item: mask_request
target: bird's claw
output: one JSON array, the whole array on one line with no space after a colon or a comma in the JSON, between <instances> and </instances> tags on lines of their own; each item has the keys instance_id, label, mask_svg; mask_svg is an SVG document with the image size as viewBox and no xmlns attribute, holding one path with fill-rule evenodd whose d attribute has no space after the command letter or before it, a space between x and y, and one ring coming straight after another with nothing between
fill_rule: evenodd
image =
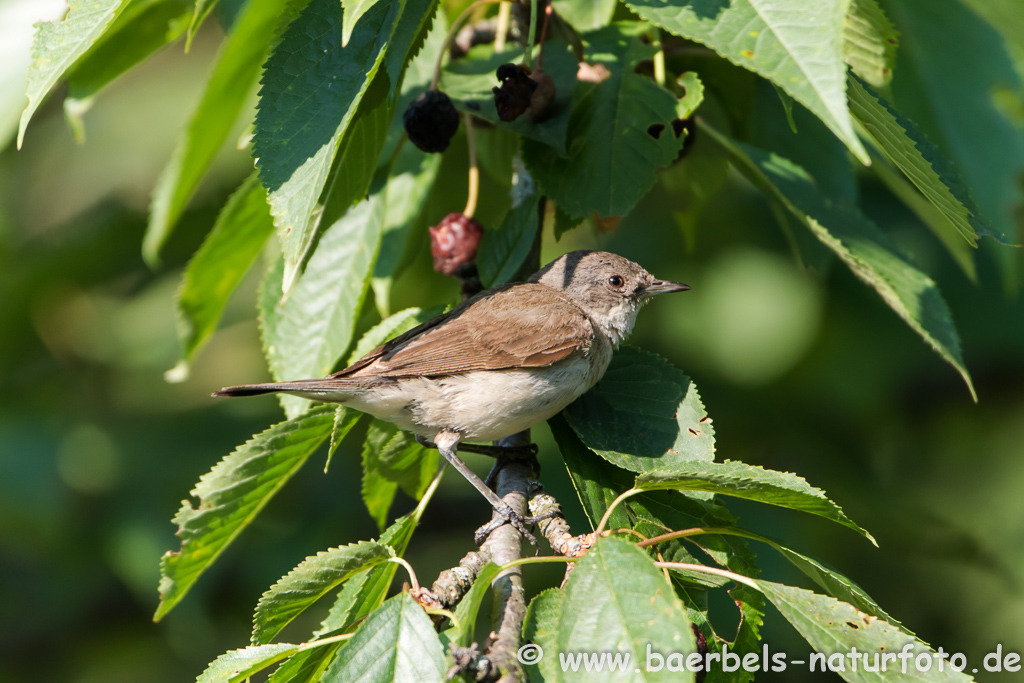
<instances>
[{"instance_id":1,"label":"bird's claw","mask_svg":"<svg viewBox=\"0 0 1024 683\"><path fill-rule=\"evenodd\" d=\"M533 547L538 547L538 542L532 533L527 529L527 525L531 525L548 517L544 515L537 517L525 517L506 505L494 508L495 514L490 521L476 530L474 538L477 546L481 546L495 529L507 523L517 530Z\"/></svg>"}]
</instances>

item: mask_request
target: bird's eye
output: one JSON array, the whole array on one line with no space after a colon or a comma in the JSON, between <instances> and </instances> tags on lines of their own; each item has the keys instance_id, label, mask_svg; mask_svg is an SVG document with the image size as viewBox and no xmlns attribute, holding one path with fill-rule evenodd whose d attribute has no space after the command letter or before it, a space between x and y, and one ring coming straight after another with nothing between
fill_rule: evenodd
<instances>
[{"instance_id":1,"label":"bird's eye","mask_svg":"<svg viewBox=\"0 0 1024 683\"><path fill-rule=\"evenodd\" d=\"M623 284L623 278L618 275L614 275L608 278L608 282L610 286L617 288L621 287Z\"/></svg>"}]
</instances>

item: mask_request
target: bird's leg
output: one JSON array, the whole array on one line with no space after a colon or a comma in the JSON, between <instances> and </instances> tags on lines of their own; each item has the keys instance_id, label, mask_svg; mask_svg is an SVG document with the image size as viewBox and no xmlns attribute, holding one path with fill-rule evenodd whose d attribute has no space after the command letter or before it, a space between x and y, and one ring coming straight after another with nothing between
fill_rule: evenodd
<instances>
[{"instance_id":1,"label":"bird's leg","mask_svg":"<svg viewBox=\"0 0 1024 683\"><path fill-rule=\"evenodd\" d=\"M521 459L536 457L538 450L537 444L527 444L520 446L500 446L466 443L468 444L459 444L458 450L466 452L484 455L496 458ZM419 435L415 435L417 442L430 449L437 449L438 445Z\"/></svg>"},{"instance_id":2,"label":"bird's leg","mask_svg":"<svg viewBox=\"0 0 1024 683\"><path fill-rule=\"evenodd\" d=\"M438 433L435 439L436 446L443 457L473 485L488 501L499 517L477 530L475 537L476 543L480 545L493 528L508 522L534 546L538 545L535 537L527 530L526 525L534 522L518 513L507 504L470 469L458 456L456 452L461 435L454 431L445 430Z\"/></svg>"}]
</instances>

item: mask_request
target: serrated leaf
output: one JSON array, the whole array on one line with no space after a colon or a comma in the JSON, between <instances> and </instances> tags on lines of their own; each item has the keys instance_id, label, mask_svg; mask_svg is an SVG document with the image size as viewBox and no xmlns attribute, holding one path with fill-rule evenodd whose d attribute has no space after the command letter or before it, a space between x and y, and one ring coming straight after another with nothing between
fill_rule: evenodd
<instances>
[{"instance_id":1,"label":"serrated leaf","mask_svg":"<svg viewBox=\"0 0 1024 683\"><path fill-rule=\"evenodd\" d=\"M891 80L899 41L899 33L886 15L876 0L850 0L848 12L845 19L843 35L843 50L846 62L860 78L877 88L885 88Z\"/></svg>"},{"instance_id":2,"label":"serrated leaf","mask_svg":"<svg viewBox=\"0 0 1024 683\"><path fill-rule=\"evenodd\" d=\"M314 556L308 557L266 591L259 600L253 619L254 627L251 641L255 645L268 644L287 624L326 594L356 574L385 562L394 554L388 546L373 542L362 542L323 551Z\"/></svg>"},{"instance_id":3,"label":"serrated leaf","mask_svg":"<svg viewBox=\"0 0 1024 683\"><path fill-rule=\"evenodd\" d=\"M266 62L256 120L253 144L263 182L268 191L285 258L283 277L284 291L290 291L297 280L299 264L307 259L306 251L312 248L315 230L314 209L325 185L341 138L351 124L362 100L379 69L406 2L376 3L362 17L349 44L342 48L342 9L339 0L312 0L284 33L282 40Z\"/></svg>"},{"instance_id":4,"label":"serrated leaf","mask_svg":"<svg viewBox=\"0 0 1024 683\"><path fill-rule=\"evenodd\" d=\"M579 82L575 88L566 144L568 158L562 158L554 148L528 140L523 145L524 161L545 194L572 215L587 215L595 211L602 217L625 215L654 185L656 171L676 159L684 141L674 135L670 123L676 118L678 101L670 92L634 71L638 63L651 57L656 50L639 39L646 29L643 23L621 22L585 35L588 60L607 69L609 76L597 84Z\"/></svg>"},{"instance_id":5,"label":"serrated leaf","mask_svg":"<svg viewBox=\"0 0 1024 683\"><path fill-rule=\"evenodd\" d=\"M331 433L327 458L325 462L324 471L326 473L333 458L335 452L340 444L361 418L362 414L357 411L349 409L342 405L338 405L336 409L334 421L334 426Z\"/></svg>"},{"instance_id":6,"label":"serrated leaf","mask_svg":"<svg viewBox=\"0 0 1024 683\"><path fill-rule=\"evenodd\" d=\"M810 4L802 0L733 0L728 3L705 3L698 0L629 0L625 3L644 19L674 34L703 43L737 65L755 72L777 84L821 119L863 163L869 164L869 157L856 135L846 102L846 66L843 53L844 24L849 0L823 0Z\"/></svg>"},{"instance_id":7,"label":"serrated leaf","mask_svg":"<svg viewBox=\"0 0 1024 683\"><path fill-rule=\"evenodd\" d=\"M972 246L977 246L977 234L993 236L994 232L981 218L968 188L964 185L956 168L924 135L915 124L904 117L882 98L871 91L854 78L849 85L850 110L877 143L882 151L948 220L959 234Z\"/></svg>"},{"instance_id":8,"label":"serrated leaf","mask_svg":"<svg viewBox=\"0 0 1024 683\"><path fill-rule=\"evenodd\" d=\"M1024 82L997 30L960 2L934 3L927 0L891 0L885 4L888 13L902 33L898 70L892 83L893 105L955 163L982 214L1001 242L1018 243L1020 233L1014 213L1023 199L1018 179L1024 169L1024 133L994 102L993 93L1000 91L1021 92ZM1008 285L1016 280L1010 275L1016 270L1017 252L1005 251L999 253ZM963 60L963 54L971 54L971 60Z\"/></svg>"},{"instance_id":9,"label":"serrated leaf","mask_svg":"<svg viewBox=\"0 0 1024 683\"><path fill-rule=\"evenodd\" d=\"M933 280L911 263L890 238L854 207L847 205L833 205L822 197L805 171L788 160L767 152L730 140L706 124L701 127L729 153L735 166L767 195L780 202L845 263L857 277L876 290L886 303L946 361L959 372L976 401L976 396L971 379L962 359L959 340L948 308Z\"/></svg>"},{"instance_id":10,"label":"serrated leaf","mask_svg":"<svg viewBox=\"0 0 1024 683\"><path fill-rule=\"evenodd\" d=\"M578 399L564 411L565 417L587 447L618 466L634 472L652 471L690 460L711 461L714 456L714 429L691 379L660 356L626 345L616 352L605 374L595 387Z\"/></svg>"},{"instance_id":11,"label":"serrated leaf","mask_svg":"<svg viewBox=\"0 0 1024 683\"><path fill-rule=\"evenodd\" d=\"M372 419L362 450L363 477L361 490L364 502L373 519L382 531L386 526L388 514L399 486L411 497L419 498L437 470L437 451L427 449L414 440L412 436L390 423Z\"/></svg>"},{"instance_id":12,"label":"serrated leaf","mask_svg":"<svg viewBox=\"0 0 1024 683\"><path fill-rule=\"evenodd\" d=\"M256 259L273 230L265 191L254 173L231 196L219 214L213 228L186 268L178 294L179 336L182 346L181 358L174 372L182 380L197 352L213 333L229 299Z\"/></svg>"},{"instance_id":13,"label":"serrated leaf","mask_svg":"<svg viewBox=\"0 0 1024 683\"><path fill-rule=\"evenodd\" d=\"M560 206L555 204L554 225L553 231L556 241L560 240L561 236L567 232L579 226L584 221L583 217L571 215Z\"/></svg>"},{"instance_id":14,"label":"serrated leaf","mask_svg":"<svg viewBox=\"0 0 1024 683\"><path fill-rule=\"evenodd\" d=\"M549 588L536 595L529 604L523 628L523 640L527 643L536 643L540 641L553 642L557 635L550 629L556 628L564 597L564 591L557 588ZM557 667L558 663L555 656L524 664L527 680L535 683L549 680L554 681L559 674L553 667Z\"/></svg>"},{"instance_id":15,"label":"serrated leaf","mask_svg":"<svg viewBox=\"0 0 1024 683\"><path fill-rule=\"evenodd\" d=\"M214 660L200 676L196 679L196 683L236 683L247 679L254 674L298 652L299 646L291 644L282 643L263 645L230 651Z\"/></svg>"},{"instance_id":16,"label":"serrated leaf","mask_svg":"<svg viewBox=\"0 0 1024 683\"><path fill-rule=\"evenodd\" d=\"M77 141L84 142L84 127L82 116L91 106L94 96L108 84L158 50L175 41L184 33L187 21L192 12L191 3L186 0L166 0L159 2L130 2L88 51L82 55L67 73L68 90L64 103L65 115Z\"/></svg>"},{"instance_id":17,"label":"serrated leaf","mask_svg":"<svg viewBox=\"0 0 1024 683\"><path fill-rule=\"evenodd\" d=\"M177 142L169 162L162 171L152 196L150 216L143 242L143 255L150 266L159 263L159 253L234 125L254 86L269 49L269 43L288 0L247 0L220 49L196 107Z\"/></svg>"},{"instance_id":18,"label":"serrated leaf","mask_svg":"<svg viewBox=\"0 0 1024 683\"><path fill-rule=\"evenodd\" d=\"M160 601L154 619L158 621L180 601L198 578L251 521L329 435L333 422L333 408L319 407L298 418L279 423L256 436L229 455L202 477L191 493L200 500L196 508L187 500L173 520L179 527L177 534L183 541L180 551L166 553L161 560Z\"/></svg>"},{"instance_id":19,"label":"serrated leaf","mask_svg":"<svg viewBox=\"0 0 1024 683\"><path fill-rule=\"evenodd\" d=\"M503 63L521 63L523 51L521 47L510 47L503 52L495 54L491 45L474 46L463 58L451 61L443 71L442 86L458 109L490 122L496 126L549 146L562 155L566 149L566 133L573 104L573 95L578 64L569 47L563 40L554 38L544 44L543 71L550 76L555 87L556 96L549 113L542 121L533 122L524 114L512 122L502 122L495 108L493 88L500 85L496 75L497 68Z\"/></svg>"},{"instance_id":20,"label":"serrated leaf","mask_svg":"<svg viewBox=\"0 0 1024 683\"><path fill-rule=\"evenodd\" d=\"M540 197L535 191L510 210L497 230L486 230L483 236L476 259L481 281L485 288L490 288L510 281L518 273L538 238L538 208Z\"/></svg>"},{"instance_id":21,"label":"serrated leaf","mask_svg":"<svg viewBox=\"0 0 1024 683\"><path fill-rule=\"evenodd\" d=\"M340 0L344 10L342 40L342 46L346 46L349 42L352 32L360 19L366 12L369 8L376 4L380 0Z\"/></svg>"},{"instance_id":22,"label":"serrated leaf","mask_svg":"<svg viewBox=\"0 0 1024 683\"><path fill-rule=\"evenodd\" d=\"M316 252L309 262L304 276L284 303L280 302L285 267L282 258L278 259L261 284L259 302L264 350L273 376L279 381L321 377L330 373L351 342L354 328L367 288L380 240L385 200L383 193L377 192L353 208L323 234ZM301 413L309 404L308 400L283 395L280 402L289 416Z\"/></svg>"},{"instance_id":23,"label":"serrated leaf","mask_svg":"<svg viewBox=\"0 0 1024 683\"><path fill-rule=\"evenodd\" d=\"M37 25L32 47L32 62L29 69L27 90L28 104L21 116L16 147L21 148L28 123L48 92L73 64L86 52L123 10L129 0L68 0L68 10L63 19L51 22L43 22Z\"/></svg>"},{"instance_id":24,"label":"serrated leaf","mask_svg":"<svg viewBox=\"0 0 1024 683\"><path fill-rule=\"evenodd\" d=\"M483 600L493 581L500 571L499 567L490 561L480 569L471 587L460 600L454 614L458 624L445 633L452 646L469 647L474 639L475 627L479 611Z\"/></svg>"},{"instance_id":25,"label":"serrated leaf","mask_svg":"<svg viewBox=\"0 0 1024 683\"><path fill-rule=\"evenodd\" d=\"M646 491L665 489L702 491L733 496L802 511L821 516L853 529L873 542L873 537L866 531L847 517L840 507L830 500L823 491L811 486L802 478L794 474L768 470L740 462L727 460L721 463L692 461L678 463L662 470L649 471L638 476L635 486Z\"/></svg>"},{"instance_id":26,"label":"serrated leaf","mask_svg":"<svg viewBox=\"0 0 1024 683\"><path fill-rule=\"evenodd\" d=\"M584 667L541 666L547 681L694 681L692 672L669 672L666 667L656 671L643 667L633 671L633 663L645 662L649 651L664 653L680 653L684 658L696 649L693 633L684 609L669 583L648 557L632 543L613 537L603 538L578 562L568 578L558 610L548 608L537 613L536 642L555 660L559 653L581 654L628 653L630 666L618 671L594 670Z\"/></svg>"},{"instance_id":27,"label":"serrated leaf","mask_svg":"<svg viewBox=\"0 0 1024 683\"><path fill-rule=\"evenodd\" d=\"M441 643L433 627L433 623L420 606L406 593L401 593L387 601L361 624L350 641L340 652L321 680L325 683L359 681L363 683L385 682L440 683L445 680L446 667Z\"/></svg>"},{"instance_id":28,"label":"serrated leaf","mask_svg":"<svg viewBox=\"0 0 1024 683\"><path fill-rule=\"evenodd\" d=\"M368 614L381 606L399 565L392 562L387 562L359 573L345 582L316 636L322 638L341 632L349 632ZM344 643L338 642L320 648L298 653L282 664L269 678L267 683L314 683L320 680L322 675ZM378 542L391 548L397 556L403 555L423 510L422 502L417 511L398 520L382 534Z\"/></svg>"},{"instance_id":29,"label":"serrated leaf","mask_svg":"<svg viewBox=\"0 0 1024 683\"><path fill-rule=\"evenodd\" d=\"M908 681L965 683L973 680L970 676L957 672L946 661L940 671L937 656L928 645L883 620L865 613L844 602L803 589L765 581L757 581L758 586L781 613L797 630L817 652L822 653L837 666L842 662L843 670L839 672L843 679L852 683L887 681ZM928 654L932 665L927 671L919 671L910 660L905 674L902 669L902 662L894 657L906 647L915 659L919 654ZM858 667L853 667L850 655L855 647L858 653ZM872 671L865 670L865 656ZM885 671L879 671L883 662L887 665ZM884 661L885 654L893 659Z\"/></svg>"}]
</instances>

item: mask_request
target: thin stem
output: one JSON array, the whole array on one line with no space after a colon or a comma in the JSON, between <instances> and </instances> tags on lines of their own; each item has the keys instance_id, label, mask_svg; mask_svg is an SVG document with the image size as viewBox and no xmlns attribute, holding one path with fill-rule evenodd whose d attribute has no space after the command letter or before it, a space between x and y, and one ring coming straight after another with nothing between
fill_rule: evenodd
<instances>
[{"instance_id":1,"label":"thin stem","mask_svg":"<svg viewBox=\"0 0 1024 683\"><path fill-rule=\"evenodd\" d=\"M637 544L640 547L648 547L663 542L679 538L685 538L690 536L713 532L709 529L703 528L691 528L672 532L653 537Z\"/></svg>"},{"instance_id":2,"label":"thin stem","mask_svg":"<svg viewBox=\"0 0 1024 683\"><path fill-rule=\"evenodd\" d=\"M488 4L495 4L503 0L476 0L461 13L452 24L444 39L441 50L439 52L435 65L434 73L429 90L436 90L440 75L444 56L447 52L453 39L456 36L462 25L476 8Z\"/></svg>"},{"instance_id":3,"label":"thin stem","mask_svg":"<svg viewBox=\"0 0 1024 683\"><path fill-rule=\"evenodd\" d=\"M354 636L354 632L352 633L341 634L301 644L298 648L299 652L317 648L326 645L350 639Z\"/></svg>"},{"instance_id":4,"label":"thin stem","mask_svg":"<svg viewBox=\"0 0 1024 683\"><path fill-rule=\"evenodd\" d=\"M506 39L509 28L511 14L512 2L504 1L500 3L497 17L494 50L495 54L505 51Z\"/></svg>"},{"instance_id":5,"label":"thin stem","mask_svg":"<svg viewBox=\"0 0 1024 683\"><path fill-rule=\"evenodd\" d=\"M653 58L654 76L655 80L660 86L664 87L666 82L666 74L665 53L662 46L660 29L656 28L652 28L651 33L652 44L657 50Z\"/></svg>"},{"instance_id":6,"label":"thin stem","mask_svg":"<svg viewBox=\"0 0 1024 683\"><path fill-rule=\"evenodd\" d=\"M420 587L416 574L412 567L407 561L400 557L393 557L388 559L389 562L393 562L401 565L405 568L409 575L413 591L419 593Z\"/></svg>"},{"instance_id":7,"label":"thin stem","mask_svg":"<svg viewBox=\"0 0 1024 683\"><path fill-rule=\"evenodd\" d=\"M544 50L548 28L553 11L553 6L549 3L545 9L545 15L542 27L537 56L535 66L535 70L542 70L542 65Z\"/></svg>"},{"instance_id":8,"label":"thin stem","mask_svg":"<svg viewBox=\"0 0 1024 683\"><path fill-rule=\"evenodd\" d=\"M440 615L449 619L454 627L459 628L459 621L455 614L449 610L441 608L424 608L424 611L428 614Z\"/></svg>"},{"instance_id":9,"label":"thin stem","mask_svg":"<svg viewBox=\"0 0 1024 683\"><path fill-rule=\"evenodd\" d=\"M531 9L527 48L523 56L521 64L528 66L531 60L532 50L535 43L537 19L538 0L531 0Z\"/></svg>"},{"instance_id":10,"label":"thin stem","mask_svg":"<svg viewBox=\"0 0 1024 683\"><path fill-rule=\"evenodd\" d=\"M619 503L632 496L644 492L640 489L632 488L619 495L606 510L595 530L595 535L601 535L612 513Z\"/></svg>"},{"instance_id":11,"label":"thin stem","mask_svg":"<svg viewBox=\"0 0 1024 683\"><path fill-rule=\"evenodd\" d=\"M448 465L447 461L444 461L425 491L413 513L414 521L418 524L428 503L437 489L442 477L446 470Z\"/></svg>"},{"instance_id":12,"label":"thin stem","mask_svg":"<svg viewBox=\"0 0 1024 683\"><path fill-rule=\"evenodd\" d=\"M753 580L748 577L729 571L698 564L671 562L655 562L654 565L660 568L685 570L721 576L746 585L755 589L761 591L760 586Z\"/></svg>"},{"instance_id":13,"label":"thin stem","mask_svg":"<svg viewBox=\"0 0 1024 683\"><path fill-rule=\"evenodd\" d=\"M471 115L463 113L466 130L469 156L468 195L467 200L463 215L468 218L473 218L477 204L479 191L479 172L476 149L475 136Z\"/></svg>"},{"instance_id":14,"label":"thin stem","mask_svg":"<svg viewBox=\"0 0 1024 683\"><path fill-rule=\"evenodd\" d=\"M634 529L622 527L623 528L619 528L606 530L600 534L604 537L609 536L613 534L623 532L630 533L638 537L644 541L648 541L647 537L642 534ZM638 547L644 545L642 544L638 544Z\"/></svg>"},{"instance_id":15,"label":"thin stem","mask_svg":"<svg viewBox=\"0 0 1024 683\"><path fill-rule=\"evenodd\" d=\"M538 556L521 558L505 564L501 565L499 573L511 568L522 565L532 564L555 563L572 563L581 558L574 557L558 556L553 555L551 556Z\"/></svg>"}]
</instances>

